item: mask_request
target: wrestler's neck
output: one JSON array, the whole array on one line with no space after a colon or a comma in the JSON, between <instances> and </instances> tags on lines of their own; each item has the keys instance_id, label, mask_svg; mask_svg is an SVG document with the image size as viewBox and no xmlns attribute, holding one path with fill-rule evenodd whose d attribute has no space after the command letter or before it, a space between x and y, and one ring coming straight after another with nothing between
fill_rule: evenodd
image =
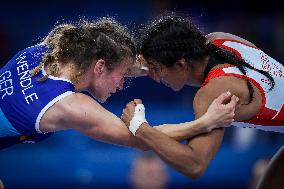
<instances>
[{"instance_id":1,"label":"wrestler's neck","mask_svg":"<svg viewBox=\"0 0 284 189\"><path fill-rule=\"evenodd\" d=\"M82 91L88 90L89 86L90 87L92 79L91 80L92 76L92 70L90 69L88 69L85 73L78 75L78 71L75 70L75 72L71 72L71 78L72 78L71 80L75 86L75 91L79 92Z\"/></svg>"},{"instance_id":2,"label":"wrestler's neck","mask_svg":"<svg viewBox=\"0 0 284 189\"><path fill-rule=\"evenodd\" d=\"M89 82L88 76L89 78L88 70L86 73L82 74L78 73L78 69L73 65L75 64L66 64L64 65L60 65L59 70L59 71L56 76L57 77L71 81L75 86L75 90L77 91L81 91L85 89L89 86ZM47 67L46 72L50 74L49 71L49 70Z\"/></svg>"},{"instance_id":3,"label":"wrestler's neck","mask_svg":"<svg viewBox=\"0 0 284 189\"><path fill-rule=\"evenodd\" d=\"M197 87L201 87L205 78L204 72L208 63L209 59L209 57L207 57L201 60L192 60L190 64L193 65L189 67L188 72L188 78L186 84L190 86Z\"/></svg>"}]
</instances>

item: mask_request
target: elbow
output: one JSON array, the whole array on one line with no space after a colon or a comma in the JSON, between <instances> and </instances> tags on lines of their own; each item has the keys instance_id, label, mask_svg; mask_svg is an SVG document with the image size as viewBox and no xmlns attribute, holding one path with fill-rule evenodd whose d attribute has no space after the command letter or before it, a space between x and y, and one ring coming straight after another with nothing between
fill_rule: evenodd
<instances>
[{"instance_id":1,"label":"elbow","mask_svg":"<svg viewBox=\"0 0 284 189\"><path fill-rule=\"evenodd\" d=\"M201 178L204 174L206 170L207 169L203 166L201 165L199 165L195 167L193 171L189 172L189 170L186 175L187 176L189 177L193 180L197 180Z\"/></svg>"},{"instance_id":2,"label":"elbow","mask_svg":"<svg viewBox=\"0 0 284 189\"><path fill-rule=\"evenodd\" d=\"M207 165L205 163L199 162L195 162L197 163L193 166L189 164L188 165L190 166L185 166L183 171L184 175L192 179L193 180L197 180L201 178L203 176L207 169Z\"/></svg>"}]
</instances>

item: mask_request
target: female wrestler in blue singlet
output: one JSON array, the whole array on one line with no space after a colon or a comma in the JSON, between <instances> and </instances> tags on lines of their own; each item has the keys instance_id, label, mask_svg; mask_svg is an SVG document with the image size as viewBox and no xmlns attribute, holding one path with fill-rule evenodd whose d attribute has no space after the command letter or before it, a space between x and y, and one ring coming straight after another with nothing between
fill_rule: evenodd
<instances>
[{"instance_id":1,"label":"female wrestler in blue singlet","mask_svg":"<svg viewBox=\"0 0 284 189\"><path fill-rule=\"evenodd\" d=\"M15 55L0 71L0 116L1 120L0 129L0 149L17 143L39 141L47 137L53 132L73 128L85 134L96 140L135 147L143 147L130 133L124 123L117 117L106 110L92 98L79 91L89 91L97 100L104 102L110 95L123 87L124 77L132 68L135 57L135 47L131 37L125 28L112 19L105 18L92 22L80 22L76 24L62 24L54 28L40 44L24 49ZM213 128L228 125L232 119L232 108L220 109L218 105L227 97L224 93L212 106L208 114L198 121L189 122L176 129L188 129L186 136L173 134L174 131L165 131L169 136L183 138L205 132Z\"/></svg>"}]
</instances>

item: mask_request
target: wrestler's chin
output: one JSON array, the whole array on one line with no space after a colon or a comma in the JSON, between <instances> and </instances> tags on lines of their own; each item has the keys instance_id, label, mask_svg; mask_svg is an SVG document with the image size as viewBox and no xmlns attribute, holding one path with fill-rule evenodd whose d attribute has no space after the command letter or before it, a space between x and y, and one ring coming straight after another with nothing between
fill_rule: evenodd
<instances>
[{"instance_id":1,"label":"wrestler's chin","mask_svg":"<svg viewBox=\"0 0 284 189\"><path fill-rule=\"evenodd\" d=\"M107 94L103 96L97 98L97 100L101 103L107 102L106 101L111 95L111 93L110 93L108 94Z\"/></svg>"},{"instance_id":2,"label":"wrestler's chin","mask_svg":"<svg viewBox=\"0 0 284 189\"><path fill-rule=\"evenodd\" d=\"M94 99L99 102L102 103L106 102L106 101L111 95L111 93L105 94L91 93L89 92L88 94L94 98L92 99Z\"/></svg>"},{"instance_id":3,"label":"wrestler's chin","mask_svg":"<svg viewBox=\"0 0 284 189\"><path fill-rule=\"evenodd\" d=\"M174 86L170 86L171 89L176 92L180 91L183 87L184 86L178 86L180 87Z\"/></svg>"}]
</instances>

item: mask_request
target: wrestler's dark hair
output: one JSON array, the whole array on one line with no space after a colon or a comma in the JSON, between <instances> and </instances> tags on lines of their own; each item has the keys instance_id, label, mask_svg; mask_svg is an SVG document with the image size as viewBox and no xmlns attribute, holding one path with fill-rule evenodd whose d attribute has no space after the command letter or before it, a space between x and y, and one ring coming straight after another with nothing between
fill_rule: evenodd
<instances>
[{"instance_id":1,"label":"wrestler's dark hair","mask_svg":"<svg viewBox=\"0 0 284 189\"><path fill-rule=\"evenodd\" d=\"M50 74L55 76L58 74L59 68L58 64L63 64L72 63L78 70L78 76L84 73L95 60L102 59L106 61L106 67L110 70L114 69L123 59L130 58L134 60L136 53L136 49L133 38L128 30L114 19L108 17L104 17L94 21L80 20L79 22L66 24L59 24L43 39L42 44L46 45L50 50L44 56L41 65L40 65L32 71L32 76L38 73L42 65L49 66ZM42 78L44 81L46 78Z\"/></svg>"},{"instance_id":2,"label":"wrestler's dark hair","mask_svg":"<svg viewBox=\"0 0 284 189\"><path fill-rule=\"evenodd\" d=\"M267 77L271 82L271 89L273 89L275 82L271 75L267 72L254 68L244 60L240 58L230 51L219 47L207 41L205 36L191 20L185 15L178 13L167 13L154 20L141 31L141 36L140 38L138 52L143 55L146 60L152 59L168 67L173 66L176 62L182 58L186 60L192 59L196 60L203 59L208 56L222 62L231 64L235 66L245 75L246 73L246 68L254 69ZM250 96L249 104L252 100L254 91L251 83L247 81L247 84Z\"/></svg>"}]
</instances>

